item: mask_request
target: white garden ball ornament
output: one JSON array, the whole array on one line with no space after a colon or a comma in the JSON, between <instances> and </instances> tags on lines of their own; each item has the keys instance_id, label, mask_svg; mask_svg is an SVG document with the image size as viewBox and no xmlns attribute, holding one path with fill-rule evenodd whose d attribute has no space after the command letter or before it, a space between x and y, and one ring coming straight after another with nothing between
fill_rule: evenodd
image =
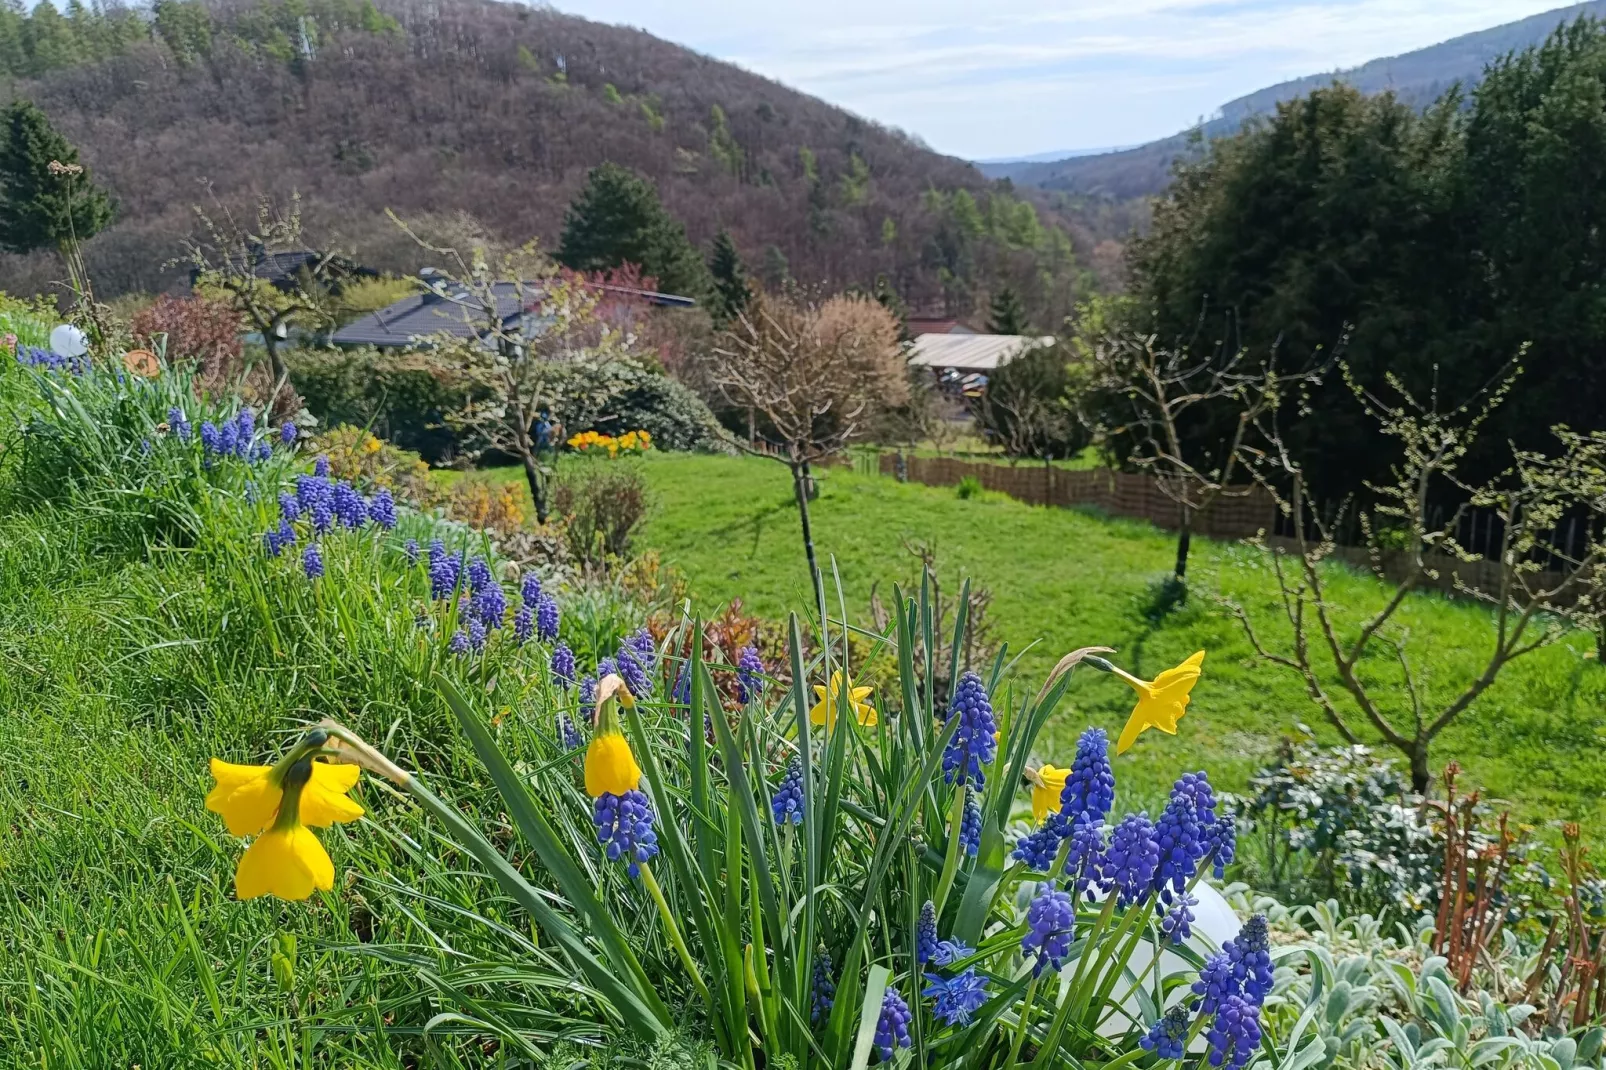
<instances>
[{"instance_id":1,"label":"white garden ball ornament","mask_svg":"<svg viewBox=\"0 0 1606 1070\"><path fill-rule=\"evenodd\" d=\"M49 335L49 343L51 351L63 357L79 357L88 352L88 336L78 327L68 324L62 324L55 327Z\"/></svg>"}]
</instances>

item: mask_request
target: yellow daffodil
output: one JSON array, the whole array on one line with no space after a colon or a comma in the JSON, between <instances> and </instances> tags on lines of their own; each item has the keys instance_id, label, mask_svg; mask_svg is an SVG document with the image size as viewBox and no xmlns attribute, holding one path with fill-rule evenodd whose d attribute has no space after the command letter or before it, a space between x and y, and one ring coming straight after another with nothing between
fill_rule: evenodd
<instances>
[{"instance_id":1,"label":"yellow daffodil","mask_svg":"<svg viewBox=\"0 0 1606 1070\"><path fill-rule=\"evenodd\" d=\"M620 732L616 730L594 736L587 749L585 759L585 780L587 792L594 798L606 794L623 795L640 787L642 774L628 743Z\"/></svg>"},{"instance_id":2,"label":"yellow daffodil","mask_svg":"<svg viewBox=\"0 0 1606 1070\"><path fill-rule=\"evenodd\" d=\"M1041 823L1050 810L1058 807L1067 777L1071 773L1069 769L1056 767L1045 763L1038 771L1033 782L1031 797L1034 821Z\"/></svg>"},{"instance_id":3,"label":"yellow daffodil","mask_svg":"<svg viewBox=\"0 0 1606 1070\"><path fill-rule=\"evenodd\" d=\"M241 858L236 874L236 895L241 901L268 895L291 901L305 900L316 890L331 891L334 881L333 864L326 850L302 820L300 809L316 765L304 757L292 765L285 775L281 803L272 826L256 838Z\"/></svg>"},{"instance_id":4,"label":"yellow daffodil","mask_svg":"<svg viewBox=\"0 0 1606 1070\"><path fill-rule=\"evenodd\" d=\"M283 782L290 766L286 762L273 766L237 765L213 758L209 766L217 784L206 797L206 808L222 816L231 834L244 837L257 834L269 826L279 812L284 794ZM357 782L360 772L357 766L314 762L298 806L303 824L318 827L355 820L363 815L363 808L345 795Z\"/></svg>"},{"instance_id":5,"label":"yellow daffodil","mask_svg":"<svg viewBox=\"0 0 1606 1070\"><path fill-rule=\"evenodd\" d=\"M1172 735L1176 734L1178 721L1186 713L1191 691L1199 679L1205 651L1198 651L1176 667L1162 671L1151 683L1141 680L1119 669L1113 669L1114 673L1127 682L1138 694L1138 701L1117 742L1117 755L1126 752L1144 731L1152 727Z\"/></svg>"},{"instance_id":6,"label":"yellow daffodil","mask_svg":"<svg viewBox=\"0 0 1606 1070\"><path fill-rule=\"evenodd\" d=\"M608 674L598 682L593 737L587 748L585 759L585 783L588 794L595 798L608 794L621 796L641 787L642 771L621 731L617 714L617 704L633 705L633 697L618 674Z\"/></svg>"},{"instance_id":7,"label":"yellow daffodil","mask_svg":"<svg viewBox=\"0 0 1606 1070\"><path fill-rule=\"evenodd\" d=\"M810 712L811 723L826 726L828 730L833 727L839 709L843 703L844 683L842 672L838 670L831 675L828 692L826 687L815 685L814 690L819 700ZM854 687L850 677L846 682L847 704L861 726L872 727L878 725L878 714L874 707L862 701L872 693L872 687Z\"/></svg>"}]
</instances>

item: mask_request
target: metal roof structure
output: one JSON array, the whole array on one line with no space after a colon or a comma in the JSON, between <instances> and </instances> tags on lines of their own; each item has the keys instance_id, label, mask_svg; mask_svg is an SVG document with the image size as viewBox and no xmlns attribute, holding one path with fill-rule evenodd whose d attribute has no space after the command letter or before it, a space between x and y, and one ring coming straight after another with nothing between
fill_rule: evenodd
<instances>
[{"instance_id":1,"label":"metal roof structure","mask_svg":"<svg viewBox=\"0 0 1606 1070\"><path fill-rule=\"evenodd\" d=\"M437 337L471 338L485 334L486 313L464 292L438 285L427 292L413 295L343 326L330 337L336 346L404 347L425 344ZM504 329L516 327L515 321L533 311L527 306L540 294L537 283L496 282L493 287L498 316ZM598 288L614 297L642 300L654 305L691 308L697 302L693 298L604 284Z\"/></svg>"},{"instance_id":2,"label":"metal roof structure","mask_svg":"<svg viewBox=\"0 0 1606 1070\"><path fill-rule=\"evenodd\" d=\"M910 350L910 365L939 369L953 369L977 372L990 372L1032 349L1052 344L1054 336L1036 336L973 334L926 334L915 337Z\"/></svg>"}]
</instances>

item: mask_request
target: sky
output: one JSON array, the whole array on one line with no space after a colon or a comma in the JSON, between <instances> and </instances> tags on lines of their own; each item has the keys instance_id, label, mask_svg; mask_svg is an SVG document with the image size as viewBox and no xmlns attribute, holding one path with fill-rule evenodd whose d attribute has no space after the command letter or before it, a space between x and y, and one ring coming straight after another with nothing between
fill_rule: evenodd
<instances>
[{"instance_id":1,"label":"sky","mask_svg":"<svg viewBox=\"0 0 1606 1070\"><path fill-rule=\"evenodd\" d=\"M976 160L1138 144L1186 129L1231 99L1290 78L1346 68L1564 6L1559 0L556 0L561 9L596 20L632 25L774 79L921 138L941 152Z\"/></svg>"}]
</instances>

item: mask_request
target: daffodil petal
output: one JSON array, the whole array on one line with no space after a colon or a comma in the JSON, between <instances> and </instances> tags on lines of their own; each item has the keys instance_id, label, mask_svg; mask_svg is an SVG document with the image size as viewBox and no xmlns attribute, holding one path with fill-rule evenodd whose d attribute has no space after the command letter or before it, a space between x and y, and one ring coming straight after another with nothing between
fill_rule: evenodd
<instances>
[{"instance_id":1,"label":"daffodil petal","mask_svg":"<svg viewBox=\"0 0 1606 1070\"><path fill-rule=\"evenodd\" d=\"M315 777L303 789L300 800L299 819L310 827L324 828L333 824L355 821L366 812L362 806L341 792L331 790Z\"/></svg>"},{"instance_id":2,"label":"daffodil petal","mask_svg":"<svg viewBox=\"0 0 1606 1070\"><path fill-rule=\"evenodd\" d=\"M351 790L359 780L361 770L359 766L352 764L339 764L327 762L314 762L312 768L311 783L342 794Z\"/></svg>"},{"instance_id":3,"label":"daffodil petal","mask_svg":"<svg viewBox=\"0 0 1606 1070\"><path fill-rule=\"evenodd\" d=\"M310 830L298 824L286 829L270 830L257 838L242 856L236 875L236 894L238 899L246 900L268 895L292 901L306 900L314 890L331 890L333 886L333 865L325 849Z\"/></svg>"},{"instance_id":4,"label":"daffodil petal","mask_svg":"<svg viewBox=\"0 0 1606 1070\"><path fill-rule=\"evenodd\" d=\"M270 825L278 813L283 796L282 789L265 775L244 783L225 794L221 786L208 796L206 803L208 809L221 815L230 833L241 837L255 835Z\"/></svg>"}]
</instances>

